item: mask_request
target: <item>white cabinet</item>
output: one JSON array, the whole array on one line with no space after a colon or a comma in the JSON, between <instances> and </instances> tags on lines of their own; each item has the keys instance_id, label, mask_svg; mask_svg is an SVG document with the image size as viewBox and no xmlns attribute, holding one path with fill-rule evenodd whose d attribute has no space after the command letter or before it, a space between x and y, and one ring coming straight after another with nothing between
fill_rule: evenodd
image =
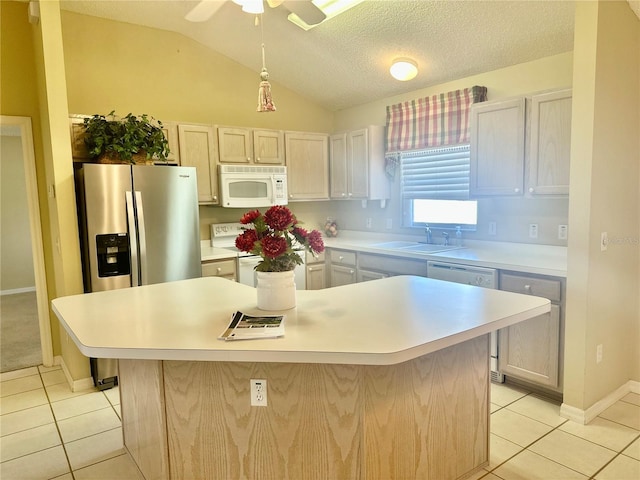
<instances>
[{"instance_id":1,"label":"white cabinet","mask_svg":"<svg viewBox=\"0 0 640 480\"><path fill-rule=\"evenodd\" d=\"M530 121L530 148L528 158L528 184L527 191L532 195L569 195L569 173L572 111L572 89L565 89L531 96Z\"/></svg>"},{"instance_id":2,"label":"white cabinet","mask_svg":"<svg viewBox=\"0 0 640 480\"><path fill-rule=\"evenodd\" d=\"M321 253L315 256L307 251L305 264L306 266L306 290L317 290L326 288L326 279L325 256L325 252Z\"/></svg>"},{"instance_id":3,"label":"white cabinet","mask_svg":"<svg viewBox=\"0 0 640 480\"><path fill-rule=\"evenodd\" d=\"M210 276L214 276L236 281L237 277L236 259L225 259L221 260L215 260L202 262L202 277Z\"/></svg>"},{"instance_id":4,"label":"white cabinet","mask_svg":"<svg viewBox=\"0 0 640 480\"><path fill-rule=\"evenodd\" d=\"M562 363L563 335L562 308L564 284L560 278L500 272L500 286L502 290L548 298L552 303L550 312L500 330L499 339L499 369L501 373L557 391L562 391Z\"/></svg>"},{"instance_id":5,"label":"white cabinet","mask_svg":"<svg viewBox=\"0 0 640 480\"><path fill-rule=\"evenodd\" d=\"M179 124L178 129L180 158L182 166L192 166L196 167L197 175L197 182L199 203L204 204L219 205L218 184L218 177L216 169L216 157L217 159L214 127L207 125L201 125Z\"/></svg>"},{"instance_id":6,"label":"white cabinet","mask_svg":"<svg viewBox=\"0 0 640 480\"><path fill-rule=\"evenodd\" d=\"M355 283L357 282L356 265L356 252L336 249L331 249L328 251L329 261L330 283L331 287Z\"/></svg>"},{"instance_id":7,"label":"white cabinet","mask_svg":"<svg viewBox=\"0 0 640 480\"><path fill-rule=\"evenodd\" d=\"M263 130L233 127L218 127L219 163L246 164L284 165L285 161L284 154L284 135L282 131L272 130Z\"/></svg>"},{"instance_id":8,"label":"white cabinet","mask_svg":"<svg viewBox=\"0 0 640 480\"><path fill-rule=\"evenodd\" d=\"M364 253L358 253L358 281L364 281L396 275L402 275L427 276L427 265L426 261L409 259L389 256Z\"/></svg>"},{"instance_id":9,"label":"white cabinet","mask_svg":"<svg viewBox=\"0 0 640 480\"><path fill-rule=\"evenodd\" d=\"M523 97L491 102L486 102L475 104L471 107L470 158L470 193L471 197L501 195L522 195L524 178L525 140L525 99Z\"/></svg>"},{"instance_id":10,"label":"white cabinet","mask_svg":"<svg viewBox=\"0 0 640 480\"><path fill-rule=\"evenodd\" d=\"M351 132L332 135L330 139L330 171L331 199L360 199L385 200L389 198L389 182L384 172L384 126L370 126L369 127Z\"/></svg>"},{"instance_id":11,"label":"white cabinet","mask_svg":"<svg viewBox=\"0 0 640 480\"><path fill-rule=\"evenodd\" d=\"M325 134L304 133L296 132L285 132L285 154L288 178L288 192L290 201L313 200L329 200L329 168L328 145L329 136Z\"/></svg>"}]
</instances>

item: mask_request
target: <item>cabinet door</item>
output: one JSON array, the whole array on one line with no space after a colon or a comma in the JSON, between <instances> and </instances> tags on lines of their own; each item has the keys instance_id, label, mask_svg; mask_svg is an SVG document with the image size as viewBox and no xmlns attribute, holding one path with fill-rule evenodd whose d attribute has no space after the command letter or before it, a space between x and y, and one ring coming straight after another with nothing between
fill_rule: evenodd
<instances>
[{"instance_id":1,"label":"cabinet door","mask_svg":"<svg viewBox=\"0 0 640 480\"><path fill-rule=\"evenodd\" d=\"M308 264L306 267L306 290L313 290L324 289L326 286L326 273L325 264L319 263L315 264Z\"/></svg>"},{"instance_id":2,"label":"cabinet door","mask_svg":"<svg viewBox=\"0 0 640 480\"><path fill-rule=\"evenodd\" d=\"M470 191L472 196L501 195L519 195L523 194L524 170L525 114L525 98L517 98L496 102L475 104L471 111L470 178Z\"/></svg>"},{"instance_id":3,"label":"cabinet door","mask_svg":"<svg viewBox=\"0 0 640 480\"><path fill-rule=\"evenodd\" d=\"M223 127L218 127L218 134L219 163L245 164L251 163L253 158L252 141L251 131L247 129Z\"/></svg>"},{"instance_id":4,"label":"cabinet door","mask_svg":"<svg viewBox=\"0 0 640 480\"><path fill-rule=\"evenodd\" d=\"M284 144L284 137L283 132L272 130L253 130L253 137L254 159L256 164L275 165L284 165L285 161Z\"/></svg>"},{"instance_id":5,"label":"cabinet door","mask_svg":"<svg viewBox=\"0 0 640 480\"><path fill-rule=\"evenodd\" d=\"M70 124L71 143L72 151L72 156L74 160L78 159L79 160L89 159L90 157L88 150L84 142L85 131L84 126L84 118L89 118L82 115L72 115L69 120Z\"/></svg>"},{"instance_id":6,"label":"cabinet door","mask_svg":"<svg viewBox=\"0 0 640 480\"><path fill-rule=\"evenodd\" d=\"M368 198L369 193L368 189L369 181L369 163L368 132L366 128L349 133L347 164L348 193L350 198L363 199Z\"/></svg>"},{"instance_id":7,"label":"cabinet door","mask_svg":"<svg viewBox=\"0 0 640 480\"><path fill-rule=\"evenodd\" d=\"M551 305L550 313L527 320L506 328L499 331L499 369L501 373L555 388L559 386L559 363L560 337L560 309L558 305Z\"/></svg>"},{"instance_id":8,"label":"cabinet door","mask_svg":"<svg viewBox=\"0 0 640 480\"><path fill-rule=\"evenodd\" d=\"M196 167L198 188L198 199L201 204L219 204L217 172L216 169L216 150L214 130L214 126L198 125L179 125L178 128L180 157L182 166L192 166Z\"/></svg>"},{"instance_id":9,"label":"cabinet door","mask_svg":"<svg viewBox=\"0 0 640 480\"><path fill-rule=\"evenodd\" d=\"M356 283L357 280L356 275L356 271L355 267L351 267L338 265L331 265L330 273L331 279L331 287Z\"/></svg>"},{"instance_id":10,"label":"cabinet door","mask_svg":"<svg viewBox=\"0 0 640 480\"><path fill-rule=\"evenodd\" d=\"M288 186L289 200L293 201L300 200L329 200L328 135L285 132L285 156L288 169Z\"/></svg>"},{"instance_id":11,"label":"cabinet door","mask_svg":"<svg viewBox=\"0 0 640 480\"><path fill-rule=\"evenodd\" d=\"M386 278L390 275L384 273L358 269L357 272L357 283L385 278Z\"/></svg>"},{"instance_id":12,"label":"cabinet door","mask_svg":"<svg viewBox=\"0 0 640 480\"><path fill-rule=\"evenodd\" d=\"M179 149L178 128L177 123L173 122L163 122L162 130L164 135L168 142L168 146L170 151L167 157L167 163L175 163L180 165Z\"/></svg>"},{"instance_id":13,"label":"cabinet door","mask_svg":"<svg viewBox=\"0 0 640 480\"><path fill-rule=\"evenodd\" d=\"M330 178L331 198L336 199L344 199L348 198L347 173L347 133L331 135L330 140Z\"/></svg>"},{"instance_id":14,"label":"cabinet door","mask_svg":"<svg viewBox=\"0 0 640 480\"><path fill-rule=\"evenodd\" d=\"M528 188L529 193L537 195L569 195L569 173L572 113L572 93L570 89L532 96L531 102L531 134Z\"/></svg>"}]
</instances>

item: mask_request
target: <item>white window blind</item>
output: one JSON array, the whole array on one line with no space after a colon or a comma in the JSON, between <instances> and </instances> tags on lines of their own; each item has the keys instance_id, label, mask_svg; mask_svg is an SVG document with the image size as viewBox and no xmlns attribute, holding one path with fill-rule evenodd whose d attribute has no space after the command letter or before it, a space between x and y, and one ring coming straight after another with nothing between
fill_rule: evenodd
<instances>
[{"instance_id":1,"label":"white window blind","mask_svg":"<svg viewBox=\"0 0 640 480\"><path fill-rule=\"evenodd\" d=\"M441 199L464 200L469 199L470 157L470 149L469 144L455 146L414 151L408 152L402 152L400 157L402 182L402 198L407 199Z\"/></svg>"}]
</instances>

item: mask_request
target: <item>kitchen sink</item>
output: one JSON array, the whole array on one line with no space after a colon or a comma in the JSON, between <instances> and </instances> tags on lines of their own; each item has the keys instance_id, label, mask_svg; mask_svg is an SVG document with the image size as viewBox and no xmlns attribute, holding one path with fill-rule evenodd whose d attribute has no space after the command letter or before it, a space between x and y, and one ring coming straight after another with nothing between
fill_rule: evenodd
<instances>
[{"instance_id":1,"label":"kitchen sink","mask_svg":"<svg viewBox=\"0 0 640 480\"><path fill-rule=\"evenodd\" d=\"M419 253L433 253L451 250L460 248L462 247L440 245L411 241L393 241L371 245L376 248L386 249L407 251Z\"/></svg>"}]
</instances>

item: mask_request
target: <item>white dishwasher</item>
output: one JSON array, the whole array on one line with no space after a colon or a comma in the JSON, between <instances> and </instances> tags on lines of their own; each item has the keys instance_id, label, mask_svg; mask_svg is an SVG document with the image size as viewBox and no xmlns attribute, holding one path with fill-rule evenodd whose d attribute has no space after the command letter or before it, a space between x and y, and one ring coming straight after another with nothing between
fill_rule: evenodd
<instances>
[{"instance_id":1,"label":"white dishwasher","mask_svg":"<svg viewBox=\"0 0 640 480\"><path fill-rule=\"evenodd\" d=\"M492 268L480 267L437 261L427 261L427 277L435 279L495 289L498 289L498 271ZM498 370L499 345L498 338L498 331L492 331L490 338L490 360L491 380L498 383L504 383L504 377Z\"/></svg>"}]
</instances>

